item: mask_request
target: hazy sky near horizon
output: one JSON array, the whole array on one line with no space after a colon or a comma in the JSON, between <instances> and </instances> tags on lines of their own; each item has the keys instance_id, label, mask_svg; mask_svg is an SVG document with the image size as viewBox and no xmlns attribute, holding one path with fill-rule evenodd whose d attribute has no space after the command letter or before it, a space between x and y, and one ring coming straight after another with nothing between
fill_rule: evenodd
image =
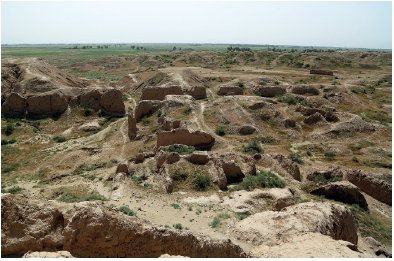
<instances>
[{"instance_id":1,"label":"hazy sky near horizon","mask_svg":"<svg viewBox=\"0 0 394 261\"><path fill-rule=\"evenodd\" d=\"M24 2L18 1L1 1L1 44L93 43L193 43L262 44L316 46L373 48L392 49L392 1L350 2L309 2L293 1L289 2L277 1L272 2L260 1L247 2L243 1L202 1L198 2L182 1L169 2L165 1L122 1L118 2L94 1L63 1Z\"/></svg>"}]
</instances>

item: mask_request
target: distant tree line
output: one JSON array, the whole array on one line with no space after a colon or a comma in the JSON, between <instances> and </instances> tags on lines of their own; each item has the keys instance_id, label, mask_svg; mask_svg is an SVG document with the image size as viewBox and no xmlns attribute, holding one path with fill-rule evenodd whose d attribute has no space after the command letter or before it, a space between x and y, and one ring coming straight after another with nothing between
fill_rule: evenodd
<instances>
[{"instance_id":1,"label":"distant tree line","mask_svg":"<svg viewBox=\"0 0 394 261\"><path fill-rule=\"evenodd\" d=\"M133 49L140 50L146 50L146 48L145 48L141 46L142 47L132 45L131 48L131 49L135 50Z\"/></svg>"},{"instance_id":2,"label":"distant tree line","mask_svg":"<svg viewBox=\"0 0 394 261\"><path fill-rule=\"evenodd\" d=\"M242 47L244 48L237 47L237 46L233 48L234 47L230 46L226 49L228 49L228 51L251 51L251 49L247 47Z\"/></svg>"}]
</instances>

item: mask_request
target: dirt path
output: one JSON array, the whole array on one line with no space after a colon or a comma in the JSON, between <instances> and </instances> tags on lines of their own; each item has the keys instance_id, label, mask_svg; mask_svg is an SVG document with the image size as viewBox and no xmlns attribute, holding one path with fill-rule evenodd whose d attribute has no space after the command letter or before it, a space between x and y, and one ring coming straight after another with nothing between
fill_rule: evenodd
<instances>
[{"instance_id":1,"label":"dirt path","mask_svg":"<svg viewBox=\"0 0 394 261\"><path fill-rule=\"evenodd\" d=\"M129 97L128 99L133 101L134 105L133 108L134 110L136 106L136 102L134 98Z\"/></svg>"},{"instance_id":2,"label":"dirt path","mask_svg":"<svg viewBox=\"0 0 394 261\"><path fill-rule=\"evenodd\" d=\"M127 124L127 118L125 118L124 121L120 127L120 129L119 127L121 133L123 137L123 143L120 155L119 156L120 161L122 161L125 157L124 153L126 145L127 139L128 141L128 136L125 132L125 129L127 129L126 122Z\"/></svg>"}]
</instances>

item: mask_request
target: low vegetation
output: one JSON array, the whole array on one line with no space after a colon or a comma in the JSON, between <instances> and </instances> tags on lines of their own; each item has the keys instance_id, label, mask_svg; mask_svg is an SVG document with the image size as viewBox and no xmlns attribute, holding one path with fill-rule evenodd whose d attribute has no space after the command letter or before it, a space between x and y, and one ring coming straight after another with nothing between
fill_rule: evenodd
<instances>
[{"instance_id":1,"label":"low vegetation","mask_svg":"<svg viewBox=\"0 0 394 261\"><path fill-rule=\"evenodd\" d=\"M264 153L264 151L260 145L259 145L257 140L255 139L254 139L245 146L246 145L242 145L243 151L243 152L248 153L246 152L255 153Z\"/></svg>"},{"instance_id":2,"label":"low vegetation","mask_svg":"<svg viewBox=\"0 0 394 261\"><path fill-rule=\"evenodd\" d=\"M303 156L297 153L290 153L287 158L293 161L294 162L301 164L303 163L302 156L303 158Z\"/></svg>"},{"instance_id":3,"label":"low vegetation","mask_svg":"<svg viewBox=\"0 0 394 261\"><path fill-rule=\"evenodd\" d=\"M119 208L119 211L129 216L133 216L137 217L136 212L135 212L131 210L127 207L125 206L123 206Z\"/></svg>"},{"instance_id":4,"label":"low vegetation","mask_svg":"<svg viewBox=\"0 0 394 261\"><path fill-rule=\"evenodd\" d=\"M210 224L209 222L209 227L210 225L213 229L214 228L218 227L221 221L220 220L216 215L214 219Z\"/></svg>"},{"instance_id":5,"label":"low vegetation","mask_svg":"<svg viewBox=\"0 0 394 261\"><path fill-rule=\"evenodd\" d=\"M172 152L176 152L181 155L184 155L193 153L195 151L195 147L193 146L179 147L175 148L174 146L170 145L170 146L161 148L165 151Z\"/></svg>"},{"instance_id":6,"label":"low vegetation","mask_svg":"<svg viewBox=\"0 0 394 261\"><path fill-rule=\"evenodd\" d=\"M225 134L225 128L224 126L220 126L216 128L215 133L220 136L224 136Z\"/></svg>"},{"instance_id":7,"label":"low vegetation","mask_svg":"<svg viewBox=\"0 0 394 261\"><path fill-rule=\"evenodd\" d=\"M232 189L230 190L244 190L251 191L255 189L256 188L284 188L285 186L285 182L276 175L270 171L269 172L261 171L260 172L255 175L257 176L250 175L246 176L243 180L242 182L241 182Z\"/></svg>"}]
</instances>

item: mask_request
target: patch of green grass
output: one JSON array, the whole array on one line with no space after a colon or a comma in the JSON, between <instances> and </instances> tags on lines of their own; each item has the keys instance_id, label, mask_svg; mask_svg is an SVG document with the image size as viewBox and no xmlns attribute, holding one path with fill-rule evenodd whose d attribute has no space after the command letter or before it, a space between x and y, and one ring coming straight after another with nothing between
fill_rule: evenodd
<instances>
[{"instance_id":1,"label":"patch of green grass","mask_svg":"<svg viewBox=\"0 0 394 261\"><path fill-rule=\"evenodd\" d=\"M216 228L218 225L219 227L220 221L219 219L216 215L214 219L211 223L208 224L213 228Z\"/></svg>"},{"instance_id":2,"label":"patch of green grass","mask_svg":"<svg viewBox=\"0 0 394 261\"><path fill-rule=\"evenodd\" d=\"M261 171L260 172L255 175L257 176L249 175L247 176L243 179L244 180L232 189L237 190L244 190L251 191L255 188L284 188L285 186L285 182L276 175L270 171L269 172Z\"/></svg>"},{"instance_id":3,"label":"patch of green grass","mask_svg":"<svg viewBox=\"0 0 394 261\"><path fill-rule=\"evenodd\" d=\"M244 83L242 82L237 82L236 84L237 86L242 88L243 86L244 88Z\"/></svg>"},{"instance_id":4,"label":"patch of green grass","mask_svg":"<svg viewBox=\"0 0 394 261\"><path fill-rule=\"evenodd\" d=\"M354 152L358 152L363 148L370 147L376 145L372 142L368 141L363 140L365 141L361 141L357 143L348 144L348 147Z\"/></svg>"},{"instance_id":5,"label":"patch of green grass","mask_svg":"<svg viewBox=\"0 0 394 261\"><path fill-rule=\"evenodd\" d=\"M330 161L334 160L334 157L337 155L333 152L324 152L324 156L328 158Z\"/></svg>"},{"instance_id":6,"label":"patch of green grass","mask_svg":"<svg viewBox=\"0 0 394 261\"><path fill-rule=\"evenodd\" d=\"M242 220L248 217L249 215L245 213L243 213L235 212L235 214L237 218L237 219Z\"/></svg>"},{"instance_id":7,"label":"patch of green grass","mask_svg":"<svg viewBox=\"0 0 394 261\"><path fill-rule=\"evenodd\" d=\"M392 245L391 239L392 241L392 233L391 229L384 224L371 214L370 210L366 210L362 209L359 205L355 204L350 206L356 227L363 235L368 237L372 237L383 244Z\"/></svg>"},{"instance_id":8,"label":"patch of green grass","mask_svg":"<svg viewBox=\"0 0 394 261\"><path fill-rule=\"evenodd\" d=\"M275 96L279 102L284 102L290 105L293 104L294 104L294 105L299 103L299 100L296 98L290 95L288 96L275 95L277 96Z\"/></svg>"},{"instance_id":9,"label":"patch of green grass","mask_svg":"<svg viewBox=\"0 0 394 261\"><path fill-rule=\"evenodd\" d=\"M352 159L352 161L356 162L357 164L359 161L359 159L358 158L354 156Z\"/></svg>"},{"instance_id":10,"label":"patch of green grass","mask_svg":"<svg viewBox=\"0 0 394 261\"><path fill-rule=\"evenodd\" d=\"M195 151L195 147L193 146L183 147L175 148L175 147L171 145L167 147L163 147L161 148L165 151L172 152L176 152L181 155L184 155L193 153Z\"/></svg>"},{"instance_id":11,"label":"patch of green grass","mask_svg":"<svg viewBox=\"0 0 394 261\"><path fill-rule=\"evenodd\" d=\"M197 208L195 214L198 215L202 213L202 210L198 208L198 210Z\"/></svg>"},{"instance_id":12,"label":"patch of green grass","mask_svg":"<svg viewBox=\"0 0 394 261\"><path fill-rule=\"evenodd\" d=\"M217 217L222 219L226 219L230 218L230 215L226 213L221 213L217 215Z\"/></svg>"},{"instance_id":13,"label":"patch of green grass","mask_svg":"<svg viewBox=\"0 0 394 261\"><path fill-rule=\"evenodd\" d=\"M170 205L173 206L175 210L176 209L181 209L179 204L174 203Z\"/></svg>"},{"instance_id":14,"label":"patch of green grass","mask_svg":"<svg viewBox=\"0 0 394 261\"><path fill-rule=\"evenodd\" d=\"M123 206L119 208L119 211L129 216L133 216L137 217L136 213L128 208L129 207Z\"/></svg>"},{"instance_id":15,"label":"patch of green grass","mask_svg":"<svg viewBox=\"0 0 394 261\"><path fill-rule=\"evenodd\" d=\"M1 193L8 193L15 194L20 191L25 189L18 187L20 186L14 187L13 187L7 190L2 188L4 187L2 185Z\"/></svg>"},{"instance_id":16,"label":"patch of green grass","mask_svg":"<svg viewBox=\"0 0 394 261\"><path fill-rule=\"evenodd\" d=\"M20 165L19 163L12 163L8 164L2 164L1 173L6 173L11 172L17 170Z\"/></svg>"},{"instance_id":17,"label":"patch of green grass","mask_svg":"<svg viewBox=\"0 0 394 261\"><path fill-rule=\"evenodd\" d=\"M160 117L162 115L162 111L160 109L158 110L156 115L158 116L156 117Z\"/></svg>"},{"instance_id":18,"label":"patch of green grass","mask_svg":"<svg viewBox=\"0 0 394 261\"><path fill-rule=\"evenodd\" d=\"M147 126L151 124L152 122L152 120L146 116L144 116L142 120L142 124L145 126Z\"/></svg>"},{"instance_id":19,"label":"patch of green grass","mask_svg":"<svg viewBox=\"0 0 394 261\"><path fill-rule=\"evenodd\" d=\"M224 136L225 134L225 128L224 126L220 126L216 128L215 133L220 136Z\"/></svg>"}]
</instances>

